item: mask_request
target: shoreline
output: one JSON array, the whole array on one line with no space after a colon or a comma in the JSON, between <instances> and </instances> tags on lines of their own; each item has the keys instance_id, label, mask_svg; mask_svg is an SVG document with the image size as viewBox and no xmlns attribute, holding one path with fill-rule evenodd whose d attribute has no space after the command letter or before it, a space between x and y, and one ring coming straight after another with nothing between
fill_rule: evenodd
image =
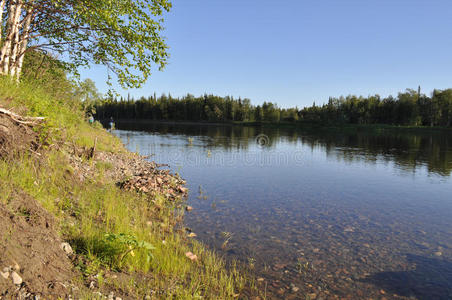
<instances>
[{"instance_id":1,"label":"shoreline","mask_svg":"<svg viewBox=\"0 0 452 300\"><path fill-rule=\"evenodd\" d=\"M253 122L240 122L236 121L232 122L220 122L198 121L187 121L183 120L179 121L173 120L159 120L137 119L119 119L115 121L116 128L120 129L121 125L173 125L180 126L184 125L193 126L216 126L231 127L235 126L273 128L291 128L303 130L311 130L352 131L352 130L359 131L395 131L428 132L435 133L447 131L452 132L452 127L441 127L419 126L396 125L382 124L325 124L299 121L297 122ZM98 120L105 125L109 123L108 119Z\"/></svg>"},{"instance_id":2,"label":"shoreline","mask_svg":"<svg viewBox=\"0 0 452 300\"><path fill-rule=\"evenodd\" d=\"M45 86L0 80L3 85L0 89L0 107L14 112L0 115L0 187L3 191L0 201L0 236L6 237L0 247L5 254L0 259L0 269L5 270L0 277L0 294L18 298L30 297L91 299L98 298L129 299L158 299L165 298L190 299L201 296L210 299L234 299L238 296L260 295L247 271L227 262L201 242L193 238L181 225L185 213L189 211L185 198L188 191L182 178L126 148L118 138L104 130L99 123L89 124L84 118L84 112L65 105L58 97L49 93ZM36 116L46 118L44 125L27 121ZM35 111L33 116L25 115L26 111ZM31 244L33 248L33 257L29 256Z\"/></svg>"}]
</instances>

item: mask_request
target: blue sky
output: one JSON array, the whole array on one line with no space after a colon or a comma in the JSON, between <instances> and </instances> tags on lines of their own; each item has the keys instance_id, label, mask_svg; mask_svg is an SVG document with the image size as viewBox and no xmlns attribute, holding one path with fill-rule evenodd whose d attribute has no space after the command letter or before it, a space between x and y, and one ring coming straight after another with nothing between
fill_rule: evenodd
<instances>
[{"instance_id":1,"label":"blue sky","mask_svg":"<svg viewBox=\"0 0 452 300\"><path fill-rule=\"evenodd\" d=\"M166 29L164 34L170 47L171 56L169 64L163 72L155 71L146 85L142 89L125 91L118 89L121 94L137 97L165 93L180 96L190 93L196 95L211 93L223 96L229 95L251 99L254 104L270 101L278 103L281 107L302 106L326 102L329 96L356 94L366 96L370 94L395 95L406 88L416 88L420 84L424 93L430 93L433 88L452 88L452 1L448 0L251 0L173 0L173 9L166 17ZM101 92L106 92L107 70L101 66L82 71L82 78L92 78Z\"/></svg>"}]
</instances>

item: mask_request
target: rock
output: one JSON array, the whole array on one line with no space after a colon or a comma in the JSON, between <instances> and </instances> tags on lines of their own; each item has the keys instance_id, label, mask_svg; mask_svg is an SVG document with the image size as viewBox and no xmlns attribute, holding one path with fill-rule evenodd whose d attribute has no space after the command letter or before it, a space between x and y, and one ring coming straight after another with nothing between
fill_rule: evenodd
<instances>
[{"instance_id":1,"label":"rock","mask_svg":"<svg viewBox=\"0 0 452 300\"><path fill-rule=\"evenodd\" d=\"M18 272L20 271L20 267L17 262L14 261L14 264L13 269Z\"/></svg>"},{"instance_id":2,"label":"rock","mask_svg":"<svg viewBox=\"0 0 452 300\"><path fill-rule=\"evenodd\" d=\"M318 294L313 293L309 293L311 294L308 294L308 299L312 300L316 299L317 295Z\"/></svg>"},{"instance_id":3,"label":"rock","mask_svg":"<svg viewBox=\"0 0 452 300\"><path fill-rule=\"evenodd\" d=\"M196 233L190 232L192 233L188 234L188 237L192 238L197 236Z\"/></svg>"},{"instance_id":4,"label":"rock","mask_svg":"<svg viewBox=\"0 0 452 300\"><path fill-rule=\"evenodd\" d=\"M195 255L191 252L186 252L185 254L187 258L188 258L192 261L197 261L197 256Z\"/></svg>"},{"instance_id":5,"label":"rock","mask_svg":"<svg viewBox=\"0 0 452 300\"><path fill-rule=\"evenodd\" d=\"M4 278L4 279L8 279L10 274L9 272L9 268L4 268L2 273L2 271L0 271L0 276Z\"/></svg>"},{"instance_id":6,"label":"rock","mask_svg":"<svg viewBox=\"0 0 452 300\"><path fill-rule=\"evenodd\" d=\"M93 281L91 281L89 285L90 290L91 289L94 289L95 287L95 282Z\"/></svg>"},{"instance_id":7,"label":"rock","mask_svg":"<svg viewBox=\"0 0 452 300\"><path fill-rule=\"evenodd\" d=\"M191 206L186 206L186 211L192 211L193 209L193 207Z\"/></svg>"},{"instance_id":8,"label":"rock","mask_svg":"<svg viewBox=\"0 0 452 300\"><path fill-rule=\"evenodd\" d=\"M110 292L108 296L108 300L114 300L114 292L112 292L114 291Z\"/></svg>"},{"instance_id":9,"label":"rock","mask_svg":"<svg viewBox=\"0 0 452 300\"><path fill-rule=\"evenodd\" d=\"M350 226L347 226L344 230L344 232L354 232L354 228Z\"/></svg>"},{"instance_id":10,"label":"rock","mask_svg":"<svg viewBox=\"0 0 452 300\"><path fill-rule=\"evenodd\" d=\"M287 266L286 264L278 263L274 265L274 270L278 271L279 270L283 269Z\"/></svg>"},{"instance_id":11,"label":"rock","mask_svg":"<svg viewBox=\"0 0 452 300\"><path fill-rule=\"evenodd\" d=\"M62 244L61 242L60 248L68 255L72 255L73 253L72 247L71 247L69 243L65 242L63 242Z\"/></svg>"},{"instance_id":12,"label":"rock","mask_svg":"<svg viewBox=\"0 0 452 300\"><path fill-rule=\"evenodd\" d=\"M12 279L14 284L17 285L23 284L22 283L23 281L21 277L14 271L12 271L11 274Z\"/></svg>"},{"instance_id":13,"label":"rock","mask_svg":"<svg viewBox=\"0 0 452 300\"><path fill-rule=\"evenodd\" d=\"M294 292L295 293L299 291L299 288L295 286L294 285L291 289L293 293Z\"/></svg>"}]
</instances>

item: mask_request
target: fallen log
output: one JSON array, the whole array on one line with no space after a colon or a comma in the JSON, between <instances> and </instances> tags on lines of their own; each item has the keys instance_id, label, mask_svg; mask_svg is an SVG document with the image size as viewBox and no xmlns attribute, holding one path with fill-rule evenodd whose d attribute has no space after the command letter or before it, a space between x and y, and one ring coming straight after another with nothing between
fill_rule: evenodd
<instances>
[{"instance_id":1,"label":"fallen log","mask_svg":"<svg viewBox=\"0 0 452 300\"><path fill-rule=\"evenodd\" d=\"M27 117L21 116L11 111L7 110L3 108L0 108L0 113L8 116L14 121L20 124L32 126L37 125L45 120L45 118L43 117Z\"/></svg>"}]
</instances>

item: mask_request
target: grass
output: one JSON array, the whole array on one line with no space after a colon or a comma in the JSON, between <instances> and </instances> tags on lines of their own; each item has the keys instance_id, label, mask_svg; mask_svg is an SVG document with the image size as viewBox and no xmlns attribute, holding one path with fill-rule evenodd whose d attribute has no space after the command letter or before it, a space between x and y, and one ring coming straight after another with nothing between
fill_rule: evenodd
<instances>
[{"instance_id":1,"label":"grass","mask_svg":"<svg viewBox=\"0 0 452 300\"><path fill-rule=\"evenodd\" d=\"M196 241L188 242L183 232L177 229L177 225L184 215L180 201L170 201L162 195L152 197L120 189L103 174L114 166L108 163L84 161L95 166L96 175L82 182L77 175L77 171L70 163L69 154L72 147L92 147L97 137L97 150L127 153L118 139L110 135L98 125L92 126L85 121L79 103L71 100L71 94L65 90L50 93L43 88L32 83L16 84L2 78L0 82L0 105L28 115L46 117L46 123L39 131L42 140L47 141L43 156L37 157L33 154L26 154L8 160L0 159L0 201L6 203L15 190L19 189L27 193L42 204L57 219L61 234L72 246L78 258L75 264L83 276L81 281L92 276L96 277L100 286L120 289L136 299L144 297L174 299L229 299L236 298L243 289L254 289L254 283L239 272L236 264L226 267L225 261ZM197 255L198 261L192 261L184 255L189 251ZM105 275L112 272L125 275L114 279ZM91 298L93 293L82 289L82 297Z\"/></svg>"}]
</instances>

